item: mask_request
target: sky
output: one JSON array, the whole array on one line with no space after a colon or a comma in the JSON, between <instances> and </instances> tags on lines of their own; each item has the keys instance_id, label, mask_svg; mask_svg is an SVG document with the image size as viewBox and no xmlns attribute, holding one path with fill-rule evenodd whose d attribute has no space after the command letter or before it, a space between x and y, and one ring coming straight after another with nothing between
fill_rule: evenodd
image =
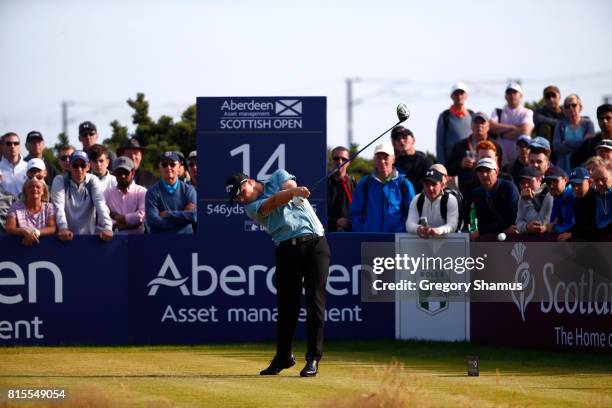
<instances>
[{"instance_id":1,"label":"sky","mask_svg":"<svg viewBox=\"0 0 612 408\"><path fill-rule=\"evenodd\" d=\"M346 79L353 78L354 118L354 141L363 146L396 121L395 108L399 102L407 103L412 115L405 125L414 131L418 150L435 152L435 127L439 113L450 106L450 88L454 82L465 81L470 89L467 107L489 113L504 104L504 86L510 78L522 80L526 102L541 98L542 89L551 83L560 87L563 96L575 92L583 99L584 113L595 121L595 110L606 95L612 99L612 61L609 26L612 15L612 2L606 0L476 1L314 1L300 2L278 1L76 1L0 0L0 133L15 131L23 137L32 129L42 131L48 147L54 145L61 130L61 101L69 102L69 135L72 143L78 147L77 124L88 119L97 124L102 139L110 136L110 122L116 119L133 130L127 100L142 91L151 104L151 116L169 115L178 120L182 112L200 96L327 96L328 144L332 146L347 144ZM363 154L372 156L373 146Z\"/></svg>"}]
</instances>

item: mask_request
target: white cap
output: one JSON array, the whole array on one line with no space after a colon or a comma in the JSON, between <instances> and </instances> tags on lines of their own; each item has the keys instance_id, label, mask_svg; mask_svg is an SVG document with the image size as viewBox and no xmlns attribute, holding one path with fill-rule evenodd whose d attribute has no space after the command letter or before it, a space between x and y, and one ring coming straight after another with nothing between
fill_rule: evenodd
<instances>
[{"instance_id":1,"label":"white cap","mask_svg":"<svg viewBox=\"0 0 612 408\"><path fill-rule=\"evenodd\" d=\"M389 155L394 155L394 150L391 144L385 143L383 143L378 145L375 147L374 156L378 153L385 153Z\"/></svg>"},{"instance_id":2,"label":"white cap","mask_svg":"<svg viewBox=\"0 0 612 408\"><path fill-rule=\"evenodd\" d=\"M523 94L523 90L520 84L516 82L510 82L506 87L506 91L510 90L514 90L522 94Z\"/></svg>"},{"instance_id":3,"label":"white cap","mask_svg":"<svg viewBox=\"0 0 612 408\"><path fill-rule=\"evenodd\" d=\"M30 159L27 163L27 171L28 171L34 168L38 169L43 171L47 169L43 160L38 158L32 158L34 159Z\"/></svg>"},{"instance_id":4,"label":"white cap","mask_svg":"<svg viewBox=\"0 0 612 408\"><path fill-rule=\"evenodd\" d=\"M460 90L464 91L465 93L469 93L468 90L468 88L466 84L462 82L458 82L454 84L453 84L451 88L451 96L455 91Z\"/></svg>"},{"instance_id":5,"label":"white cap","mask_svg":"<svg viewBox=\"0 0 612 408\"><path fill-rule=\"evenodd\" d=\"M480 159L477 163L474 170L478 171L479 168L484 167L492 170L496 170L498 169L497 164L494 160L488 157L483 157L485 158Z\"/></svg>"},{"instance_id":6,"label":"white cap","mask_svg":"<svg viewBox=\"0 0 612 408\"><path fill-rule=\"evenodd\" d=\"M447 170L445 166L439 163L437 163L430 166L430 169L434 169L442 174L446 176L448 176L448 174Z\"/></svg>"}]
</instances>

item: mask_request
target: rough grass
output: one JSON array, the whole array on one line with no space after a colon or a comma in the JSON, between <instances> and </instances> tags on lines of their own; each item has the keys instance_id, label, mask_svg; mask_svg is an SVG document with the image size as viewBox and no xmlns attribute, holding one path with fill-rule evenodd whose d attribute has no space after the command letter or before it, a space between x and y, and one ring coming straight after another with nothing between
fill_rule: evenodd
<instances>
[{"instance_id":1,"label":"rough grass","mask_svg":"<svg viewBox=\"0 0 612 408\"><path fill-rule=\"evenodd\" d=\"M7 388L67 388L69 396L65 406L102 407L265 407L289 406L337 408L350 407L551 407L612 407L612 355L557 353L507 348L477 346L463 343L445 343L377 341L373 342L333 342L327 344L319 375L315 378L299 378L299 371L304 364L297 354L305 349L302 343L296 346L297 365L275 377L260 377L257 372L268 364L274 349L268 344L190 346L120 347L0 347L0 389L5 393ZM466 359L468 355L480 356L481 376L466 377ZM58 407L64 404L8 402L0 397L0 407Z\"/></svg>"}]
</instances>

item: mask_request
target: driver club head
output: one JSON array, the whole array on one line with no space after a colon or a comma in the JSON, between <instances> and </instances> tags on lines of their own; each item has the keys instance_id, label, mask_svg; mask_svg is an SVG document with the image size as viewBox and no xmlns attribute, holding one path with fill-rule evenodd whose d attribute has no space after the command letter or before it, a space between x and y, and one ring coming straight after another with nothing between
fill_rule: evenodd
<instances>
[{"instance_id":1,"label":"driver club head","mask_svg":"<svg viewBox=\"0 0 612 408\"><path fill-rule=\"evenodd\" d=\"M400 122L402 122L408 119L410 115L410 112L407 107L404 103L399 103L396 109L397 116Z\"/></svg>"}]
</instances>

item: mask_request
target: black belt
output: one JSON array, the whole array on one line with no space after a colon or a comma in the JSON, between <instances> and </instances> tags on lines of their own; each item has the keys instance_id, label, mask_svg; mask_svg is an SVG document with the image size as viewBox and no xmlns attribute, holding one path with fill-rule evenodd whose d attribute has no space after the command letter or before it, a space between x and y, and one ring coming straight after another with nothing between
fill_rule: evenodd
<instances>
[{"instance_id":1,"label":"black belt","mask_svg":"<svg viewBox=\"0 0 612 408\"><path fill-rule=\"evenodd\" d=\"M319 236L314 234L306 234L308 235L304 235L283 241L283 242L288 243L292 244L290 245L295 245L311 241L311 240L319 238Z\"/></svg>"}]
</instances>

